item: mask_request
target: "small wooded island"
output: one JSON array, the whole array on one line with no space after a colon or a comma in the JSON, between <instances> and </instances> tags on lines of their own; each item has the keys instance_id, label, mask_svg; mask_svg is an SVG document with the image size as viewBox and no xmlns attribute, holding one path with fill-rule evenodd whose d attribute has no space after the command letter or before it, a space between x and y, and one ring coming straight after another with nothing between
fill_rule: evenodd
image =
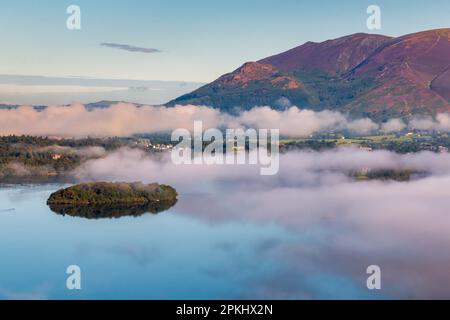
<instances>
[{"instance_id":1,"label":"small wooded island","mask_svg":"<svg viewBox=\"0 0 450 320\"><path fill-rule=\"evenodd\" d=\"M80 184L67 188L59 190L52 194L46 203L51 204L65 204L86 205L109 204L144 204L162 201L168 201L176 199L177 193L175 189L167 185L161 185L154 183L147 185L140 182L129 183L119 182L115 183L109 182L93 182Z\"/></svg>"},{"instance_id":2,"label":"small wooded island","mask_svg":"<svg viewBox=\"0 0 450 320\"><path fill-rule=\"evenodd\" d=\"M175 189L170 186L156 183L148 184L144 184L140 182L129 183L121 182L93 182L89 183L85 183L59 190L50 195L47 203L52 210L58 214L84 217L87 218L106 218L126 216L138 216L147 212L156 213L166 210L173 206L177 201L177 193Z\"/></svg>"}]
</instances>

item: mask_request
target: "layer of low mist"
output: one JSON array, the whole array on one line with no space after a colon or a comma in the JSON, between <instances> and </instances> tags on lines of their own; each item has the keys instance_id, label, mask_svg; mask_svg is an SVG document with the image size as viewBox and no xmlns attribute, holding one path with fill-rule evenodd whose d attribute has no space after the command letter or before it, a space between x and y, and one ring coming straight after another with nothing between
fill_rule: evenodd
<instances>
[{"instance_id":1,"label":"layer of low mist","mask_svg":"<svg viewBox=\"0 0 450 320\"><path fill-rule=\"evenodd\" d=\"M141 180L148 182L156 181L174 186L181 193L175 211L179 215L186 215L213 225L222 225L233 222L281 226L292 235L289 239L272 238L256 246L258 258L265 257L254 266L256 271L265 266L264 261L278 261L279 266L268 275L256 278L248 284L248 298L318 298L328 294L332 297L351 297L358 291L349 291L353 285L365 295L366 267L375 263L382 268L383 297L426 298L448 297L450 251L445 249L450 242L450 155L425 152L403 155L385 151L368 152L352 148L340 148L335 150L319 152L292 152L280 155L280 173L273 176L260 176L258 166L246 165L173 165L169 159L158 160L138 150L122 149L110 154L104 158L90 161L77 169L75 174L80 181L91 180ZM427 176L406 182L384 181L356 181L347 175L350 170L405 169L428 172ZM326 277L324 288L318 288L314 277ZM231 260L242 261L236 255L238 250L225 253ZM227 247L239 249L239 243L230 238ZM335 285L342 289L333 291ZM228 270L214 270L222 273Z\"/></svg>"},{"instance_id":2,"label":"layer of low mist","mask_svg":"<svg viewBox=\"0 0 450 320\"><path fill-rule=\"evenodd\" d=\"M146 106L138 107L132 104L120 103L107 108L88 111L82 104L76 104L69 106L50 106L40 112L29 106L24 106L10 110L4 109L0 111L0 135L53 135L69 137L90 136L126 136L142 133L152 133L173 130L179 128L193 129L194 120L203 120L203 128L228 128L247 127L265 129L280 129L280 133L285 136L300 137L331 130L336 131L344 130L357 134L369 134L377 132L388 133L398 132L407 129L450 131L450 116L446 114L438 114L435 118L429 117L417 117L406 123L400 119L392 119L380 125L367 118L350 119L341 113L327 110L318 112L292 107L284 111L277 111L267 107L258 107L251 110L242 112L235 116L204 106L176 106L172 108L160 106Z\"/></svg>"}]
</instances>

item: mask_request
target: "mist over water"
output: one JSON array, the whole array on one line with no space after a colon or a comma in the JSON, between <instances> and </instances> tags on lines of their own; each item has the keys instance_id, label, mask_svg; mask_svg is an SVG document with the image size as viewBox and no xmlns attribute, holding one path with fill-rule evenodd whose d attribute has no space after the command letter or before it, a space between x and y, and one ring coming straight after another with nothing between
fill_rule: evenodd
<instances>
[{"instance_id":1,"label":"mist over water","mask_svg":"<svg viewBox=\"0 0 450 320\"><path fill-rule=\"evenodd\" d=\"M76 297L103 298L248 298L254 299L403 298L449 298L450 277L446 271L450 268L450 216L447 209L450 205L450 174L449 155L426 152L404 155L383 151L369 152L346 148L323 152L293 152L281 155L279 175L261 177L257 166L240 166L174 165L164 159L156 159L138 150L122 149L101 159L89 161L74 172L79 181L99 180L159 182L173 185L180 194L178 203L172 208L157 215L94 220L54 215L45 205L45 198L58 186L28 187L0 190L1 203L5 206L16 208L17 214L2 213L1 242L10 242L21 222L37 221L35 226L28 225L23 231L36 235L45 231L47 236L31 246L29 237L22 239L23 247L34 246L36 256L46 250L56 255L41 268L49 278L44 297L71 298L70 294L56 289L58 281L50 271L51 265L78 262L85 271L87 289ZM384 181L356 181L348 175L349 171L363 168L378 169L394 168L426 171L427 175L414 178L408 182ZM366 287L366 267L376 264L380 266L382 273L382 291L369 291ZM4 275L19 277L14 270L21 251L3 247L2 254L7 260ZM134 288L133 294L117 289L113 282L127 281L127 288ZM18 286L18 280L9 282L11 287ZM32 287L22 284L23 291Z\"/></svg>"},{"instance_id":2,"label":"mist over water","mask_svg":"<svg viewBox=\"0 0 450 320\"><path fill-rule=\"evenodd\" d=\"M159 163L136 152L119 151L102 160L96 160L79 169L78 176L117 179L134 176L127 168L135 168L142 179L153 180L163 179L181 190L182 199L176 208L190 217L215 226L232 223L249 223L260 225L278 225L292 238L289 242L270 238L259 245L261 256L258 261L278 261L278 270L268 278L253 279L251 298L315 298L364 297L365 268L375 263L383 269L383 297L409 298L432 297L449 297L450 291L442 283L450 284L450 276L445 272L450 266L450 252L444 248L450 244L450 216L447 209L450 205L450 155L427 152L403 155L385 151L368 152L350 148L321 152L294 152L281 155L279 175L269 177L258 176L256 168L249 166L173 166L169 162ZM348 176L348 171L363 169L378 169L415 170L427 172L428 176L407 182L381 181L355 181ZM194 179L198 188L192 187Z\"/></svg>"},{"instance_id":3,"label":"mist over water","mask_svg":"<svg viewBox=\"0 0 450 320\"><path fill-rule=\"evenodd\" d=\"M31 185L0 188L0 243L18 243L0 248L3 264L0 268L0 298L95 298L198 299L202 298L233 299L424 298L450 298L450 278L445 271L450 267L450 220L448 209L450 205L450 154L426 152L403 154L380 150L369 152L353 147L342 147L326 151L291 151L280 155L279 172L272 176L260 176L260 165L174 165L168 152L156 155L134 148L123 148L113 151L92 147L73 150L67 147L51 146L43 150L63 154L72 152L96 158L82 163L69 174L77 182L101 181L156 182L173 186L180 195L177 204L156 210L137 208L93 208L87 211L76 208L47 208L47 197L63 185ZM51 132L73 136L104 132L121 136L146 131L149 125L157 131L192 125L193 119L202 118L204 129L223 125L275 127L285 121L284 134L307 134L335 125L360 132L405 130L409 125L395 118L380 126L367 119L349 120L338 113L316 112L294 108L282 112L261 108L231 116L206 107L136 107L132 105L116 105L110 109L90 111L80 105L67 108L51 107L39 113L29 107L5 112L3 131L36 134L50 131L44 123L56 123ZM414 173L408 181L378 180L356 181L354 172L378 170L408 171ZM86 289L75 294L64 289L65 269L70 264L81 265ZM371 265L379 265L382 272L382 291L369 291L366 286L366 268ZM445 127L445 117L422 121L421 125ZM39 271L27 274L23 262L24 255L29 259L28 267ZM297 121L310 124L295 128ZM26 127L23 118L33 122ZM168 117L170 121L160 122L161 117Z\"/></svg>"},{"instance_id":4,"label":"mist over water","mask_svg":"<svg viewBox=\"0 0 450 320\"><path fill-rule=\"evenodd\" d=\"M2 65L0 77L0 300L153 300L157 301L176 300L177 307L164 310L181 317L208 318L215 314L240 314L272 313L272 300L381 299L450 299L450 62L449 1L379 1L372 3L357 1L324 2L312 1L262 2L226 1L196 5L158 1L99 2L82 0L75 3L44 1L33 7L11 0L0 13L5 39L0 53ZM204 300L227 301L220 308L208 307ZM262 308L244 300L263 301Z\"/></svg>"}]
</instances>

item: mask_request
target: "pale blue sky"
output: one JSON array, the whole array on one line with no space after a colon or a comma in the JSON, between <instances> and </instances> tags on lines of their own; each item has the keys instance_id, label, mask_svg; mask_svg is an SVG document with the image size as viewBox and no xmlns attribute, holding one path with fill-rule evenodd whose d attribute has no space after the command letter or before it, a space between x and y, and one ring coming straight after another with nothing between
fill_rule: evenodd
<instances>
[{"instance_id":1,"label":"pale blue sky","mask_svg":"<svg viewBox=\"0 0 450 320\"><path fill-rule=\"evenodd\" d=\"M208 82L248 61L253 61L285 50L309 41L320 41L358 32L370 32L366 27L366 7L371 4L378 4L382 10L382 29L379 33L396 36L417 31L450 26L450 0L425 1L421 0L382 0L313 1L291 0L155 0L151 1L133 0L16 0L12 1L0 0L0 35L2 46L0 53L0 74L38 75L49 76L80 76L104 78L199 81ZM70 32L66 27L66 8L71 4L80 5L82 14L82 30ZM125 44L160 49L159 53L147 53L132 52L101 46L103 42Z\"/></svg>"}]
</instances>

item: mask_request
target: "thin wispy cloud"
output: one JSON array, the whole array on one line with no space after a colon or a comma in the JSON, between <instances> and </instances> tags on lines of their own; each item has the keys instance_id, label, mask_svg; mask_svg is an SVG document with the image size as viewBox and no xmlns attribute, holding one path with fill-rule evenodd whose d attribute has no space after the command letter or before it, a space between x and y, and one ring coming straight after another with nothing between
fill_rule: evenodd
<instances>
[{"instance_id":1,"label":"thin wispy cloud","mask_svg":"<svg viewBox=\"0 0 450 320\"><path fill-rule=\"evenodd\" d=\"M131 45L114 43L102 43L99 45L107 47L114 48L131 52L151 53L156 53L161 52L159 49L151 48L140 47Z\"/></svg>"}]
</instances>

